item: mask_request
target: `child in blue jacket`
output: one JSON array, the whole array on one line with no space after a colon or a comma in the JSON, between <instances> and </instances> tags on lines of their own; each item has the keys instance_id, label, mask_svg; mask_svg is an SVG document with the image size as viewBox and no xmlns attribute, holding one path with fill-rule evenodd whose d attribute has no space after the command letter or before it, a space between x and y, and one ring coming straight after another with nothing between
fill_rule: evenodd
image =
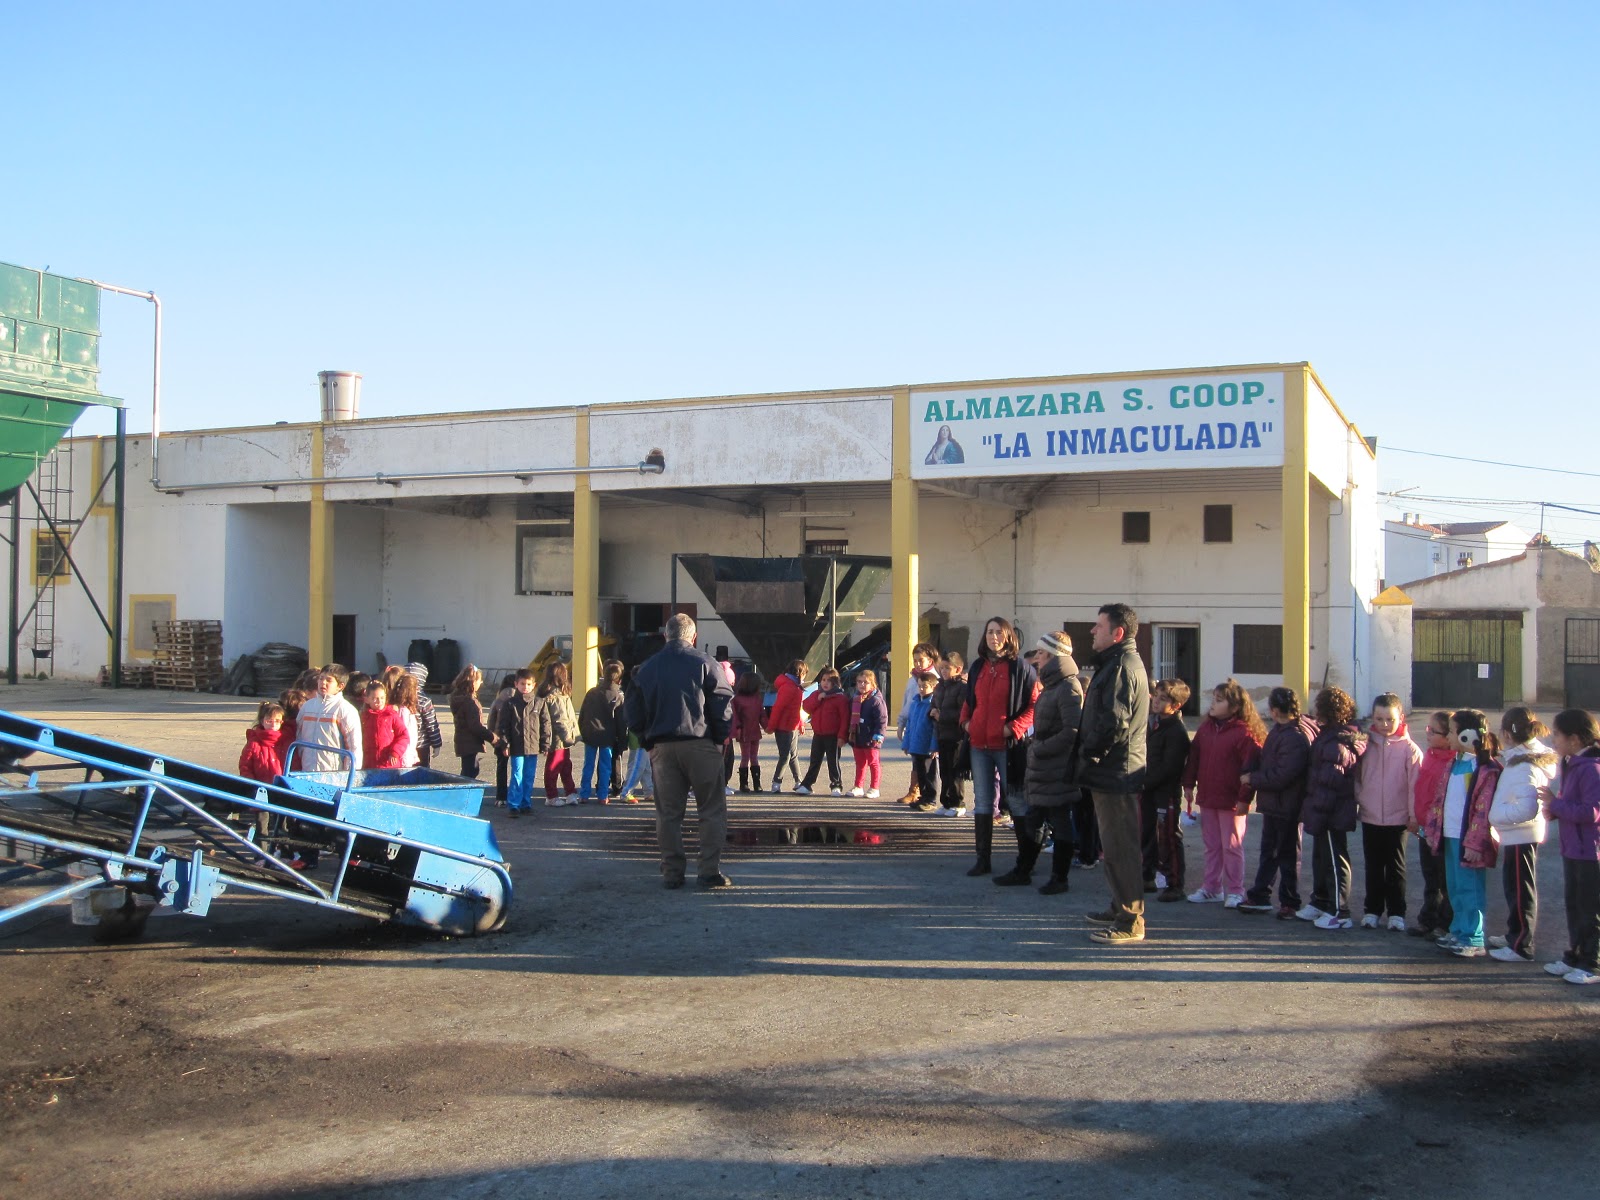
<instances>
[{"instance_id":1,"label":"child in blue jacket","mask_svg":"<svg viewBox=\"0 0 1600 1200\"><path fill-rule=\"evenodd\" d=\"M932 695L938 681L938 675L930 669L915 673L916 693L909 701L900 718L904 732L901 738L901 747L912 759L911 787L908 793L910 806L917 811L931 811L939 807L935 756L938 750L937 731L932 712Z\"/></svg>"}]
</instances>

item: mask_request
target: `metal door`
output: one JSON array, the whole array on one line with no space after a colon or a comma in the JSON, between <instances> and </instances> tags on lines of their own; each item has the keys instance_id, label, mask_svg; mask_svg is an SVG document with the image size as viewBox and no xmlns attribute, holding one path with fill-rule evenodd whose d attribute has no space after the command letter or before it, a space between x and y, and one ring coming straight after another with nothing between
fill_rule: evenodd
<instances>
[{"instance_id":1,"label":"metal door","mask_svg":"<svg viewBox=\"0 0 1600 1200\"><path fill-rule=\"evenodd\" d=\"M1565 622L1564 685L1566 706L1590 709L1600 708L1600 618L1567 618Z\"/></svg>"},{"instance_id":2,"label":"metal door","mask_svg":"<svg viewBox=\"0 0 1600 1200\"><path fill-rule=\"evenodd\" d=\"M1488 710L1501 709L1521 696L1521 614L1419 613L1413 623L1412 701L1415 707L1473 707Z\"/></svg>"}]
</instances>

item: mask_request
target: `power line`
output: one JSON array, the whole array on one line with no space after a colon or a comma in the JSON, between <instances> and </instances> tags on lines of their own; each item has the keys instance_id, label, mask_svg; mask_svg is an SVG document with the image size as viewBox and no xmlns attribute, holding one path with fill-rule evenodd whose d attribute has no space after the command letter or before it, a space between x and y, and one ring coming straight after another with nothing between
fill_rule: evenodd
<instances>
[{"instance_id":1,"label":"power line","mask_svg":"<svg viewBox=\"0 0 1600 1200\"><path fill-rule=\"evenodd\" d=\"M1380 452L1392 452L1507 468L1592 478L1600 478L1600 473L1505 462L1410 449L1389 445L1380 445Z\"/></svg>"}]
</instances>

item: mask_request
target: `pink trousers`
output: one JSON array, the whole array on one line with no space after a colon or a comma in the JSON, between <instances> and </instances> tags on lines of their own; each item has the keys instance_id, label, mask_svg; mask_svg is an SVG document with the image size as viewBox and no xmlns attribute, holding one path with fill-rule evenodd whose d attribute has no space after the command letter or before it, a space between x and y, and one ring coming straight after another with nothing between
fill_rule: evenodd
<instances>
[{"instance_id":1,"label":"pink trousers","mask_svg":"<svg viewBox=\"0 0 1600 1200\"><path fill-rule=\"evenodd\" d=\"M1205 869L1203 886L1206 891L1216 894L1243 895L1245 860L1243 846L1246 818L1228 809L1199 808L1199 812L1204 844Z\"/></svg>"},{"instance_id":2,"label":"pink trousers","mask_svg":"<svg viewBox=\"0 0 1600 1200\"><path fill-rule=\"evenodd\" d=\"M863 787L863 781L870 771L870 789L879 789L881 776L880 751L876 746L865 747L851 746L856 768L855 779L855 787Z\"/></svg>"}]
</instances>

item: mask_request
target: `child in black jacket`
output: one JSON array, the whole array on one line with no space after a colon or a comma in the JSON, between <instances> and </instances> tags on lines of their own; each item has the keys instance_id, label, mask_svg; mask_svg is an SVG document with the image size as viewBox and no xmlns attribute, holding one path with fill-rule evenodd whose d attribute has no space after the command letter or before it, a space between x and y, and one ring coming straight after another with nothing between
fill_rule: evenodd
<instances>
[{"instance_id":1,"label":"child in black jacket","mask_svg":"<svg viewBox=\"0 0 1600 1200\"><path fill-rule=\"evenodd\" d=\"M1190 694L1190 687L1179 679L1162 679L1152 687L1150 705L1152 724L1147 741L1147 764L1141 804L1144 838L1144 867L1146 891L1153 891L1157 871L1164 877L1165 885L1156 898L1163 902L1185 900L1185 854L1179 818L1181 811L1181 779L1189 756L1191 740L1180 713Z\"/></svg>"}]
</instances>

